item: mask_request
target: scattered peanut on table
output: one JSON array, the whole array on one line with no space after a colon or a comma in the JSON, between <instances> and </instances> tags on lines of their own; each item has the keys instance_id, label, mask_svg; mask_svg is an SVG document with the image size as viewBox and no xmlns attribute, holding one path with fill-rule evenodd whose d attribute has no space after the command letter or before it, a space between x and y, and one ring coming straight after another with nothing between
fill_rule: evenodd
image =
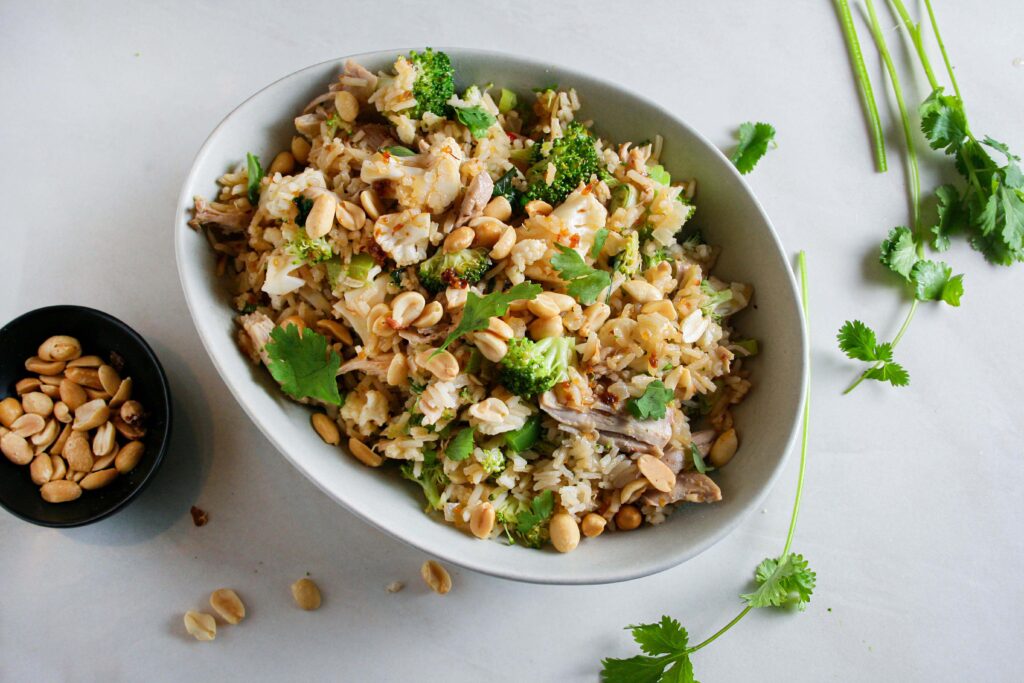
<instances>
[{"instance_id":1,"label":"scattered peanut on table","mask_svg":"<svg viewBox=\"0 0 1024 683\"><path fill-rule=\"evenodd\" d=\"M16 465L29 465L31 482L40 487L41 498L50 503L71 502L87 491L101 489L134 469L144 455L145 411L139 401L131 400L132 382L130 377L120 378L119 363L107 363L97 355L84 355L80 341L67 335L56 335L45 340L39 347L36 355L25 360L25 368L34 375L18 381L14 387L18 396L0 399L0 424L5 429L0 442L0 451ZM204 635L202 614L191 620Z\"/></svg>"}]
</instances>

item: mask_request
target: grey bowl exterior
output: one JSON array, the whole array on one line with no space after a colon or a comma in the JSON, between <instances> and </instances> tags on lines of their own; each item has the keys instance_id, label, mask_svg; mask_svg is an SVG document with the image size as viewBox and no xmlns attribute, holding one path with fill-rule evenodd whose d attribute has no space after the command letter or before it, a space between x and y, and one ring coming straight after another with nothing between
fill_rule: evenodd
<instances>
[{"instance_id":1,"label":"grey bowl exterior","mask_svg":"<svg viewBox=\"0 0 1024 683\"><path fill-rule=\"evenodd\" d=\"M295 115L335 77L347 58L317 64L280 79L249 98L222 121L201 148L182 189L174 228L177 263L186 299L200 337L224 381L256 425L289 461L326 493L365 521L433 556L473 570L518 581L555 584L593 584L629 580L667 569L700 554L735 528L767 496L795 442L807 368L807 350L797 288L789 260L765 212L737 171L714 145L662 107L619 86L577 72L506 54L457 48L442 48L453 58L458 86L490 82L525 93L538 84L555 82L576 88L583 104L581 119L594 119L596 132L613 140L642 140L660 132L665 141L661 160L673 177L698 177L696 221L711 242L724 248L715 274L755 285L754 305L735 321L742 334L761 340L761 353L751 365L755 389L735 413L742 446L730 465L714 475L724 491L724 502L711 506L687 506L675 512L665 524L631 533L611 533L584 543L568 555L479 541L423 514L421 500L411 486L360 464L357 460L322 442L309 425L309 410L286 399L265 370L253 367L234 344L233 314L224 286L215 278L213 254L205 240L187 226L193 195L213 195L217 177L243 160L248 150L267 160L289 144ZM371 70L385 69L403 49L351 56Z\"/></svg>"}]
</instances>

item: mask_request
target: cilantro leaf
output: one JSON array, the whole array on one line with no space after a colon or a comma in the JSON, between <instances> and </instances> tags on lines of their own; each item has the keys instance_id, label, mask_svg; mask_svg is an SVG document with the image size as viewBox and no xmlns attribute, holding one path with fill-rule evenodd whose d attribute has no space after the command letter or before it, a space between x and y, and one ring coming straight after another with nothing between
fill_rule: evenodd
<instances>
[{"instance_id":1,"label":"cilantro leaf","mask_svg":"<svg viewBox=\"0 0 1024 683\"><path fill-rule=\"evenodd\" d=\"M946 263L927 260L921 260L914 265L911 275L911 279L915 287L915 297L921 301L942 300L953 306L959 306L960 298L963 293L963 275L952 276L951 268Z\"/></svg>"},{"instance_id":2,"label":"cilantro leaf","mask_svg":"<svg viewBox=\"0 0 1024 683\"><path fill-rule=\"evenodd\" d=\"M749 174L767 151L769 143L773 141L776 133L774 127L766 123L757 123L745 122L739 128L738 136L739 140L738 145L731 158L732 162L742 175Z\"/></svg>"},{"instance_id":3,"label":"cilantro leaf","mask_svg":"<svg viewBox=\"0 0 1024 683\"><path fill-rule=\"evenodd\" d=\"M558 273L561 279L568 283L567 292L583 304L588 305L595 303L600 294L611 285L611 276L607 271L595 269L587 265L580 254L575 250L560 244L555 244L560 253L553 256L550 263Z\"/></svg>"},{"instance_id":4,"label":"cilantro leaf","mask_svg":"<svg viewBox=\"0 0 1024 683\"><path fill-rule=\"evenodd\" d=\"M530 449L540 439L541 421L541 416L538 412L529 417L521 428L505 433L505 443L511 450L518 453Z\"/></svg>"},{"instance_id":5,"label":"cilantro leaf","mask_svg":"<svg viewBox=\"0 0 1024 683\"><path fill-rule=\"evenodd\" d=\"M495 292L481 297L470 291L463 309L463 315L455 329L448 335L442 344L433 355L438 354L459 337L471 332L486 329L490 318L504 315L512 302L519 300L533 300L542 290L542 286L529 282L522 282L503 292Z\"/></svg>"},{"instance_id":6,"label":"cilantro leaf","mask_svg":"<svg viewBox=\"0 0 1024 683\"><path fill-rule=\"evenodd\" d=\"M393 156L402 158L416 156L416 152L404 146L398 145L389 146L385 147L382 149Z\"/></svg>"},{"instance_id":7,"label":"cilantro leaf","mask_svg":"<svg viewBox=\"0 0 1024 683\"><path fill-rule=\"evenodd\" d=\"M634 639L646 655L639 655L626 659L605 658L602 663L601 680L605 683L696 683L688 650L688 634L678 621L664 615L658 623L629 626Z\"/></svg>"},{"instance_id":8,"label":"cilantro leaf","mask_svg":"<svg viewBox=\"0 0 1024 683\"><path fill-rule=\"evenodd\" d=\"M264 174L259 158L250 153L247 153L247 190L249 202L254 206L258 203L260 194L260 182Z\"/></svg>"},{"instance_id":9,"label":"cilantro leaf","mask_svg":"<svg viewBox=\"0 0 1024 683\"><path fill-rule=\"evenodd\" d=\"M474 440L475 428L471 426L460 430L456 436L449 441L445 449L444 454L449 460L456 461L461 461L466 459L472 453L474 446Z\"/></svg>"},{"instance_id":10,"label":"cilantro leaf","mask_svg":"<svg viewBox=\"0 0 1024 683\"><path fill-rule=\"evenodd\" d=\"M714 467L708 466L705 462L700 450L695 444L691 442L690 447L690 453L694 468L699 474L704 474L715 469Z\"/></svg>"},{"instance_id":11,"label":"cilantro leaf","mask_svg":"<svg viewBox=\"0 0 1024 683\"><path fill-rule=\"evenodd\" d=\"M950 236L963 231L967 227L968 215L961 201L959 193L953 185L947 184L937 187L935 193L938 202L937 206L938 222L930 229L933 236L932 245L938 251L947 251L950 246Z\"/></svg>"},{"instance_id":12,"label":"cilantro leaf","mask_svg":"<svg viewBox=\"0 0 1024 683\"><path fill-rule=\"evenodd\" d=\"M940 87L934 90L918 109L921 117L921 128L932 149L945 149L947 153L952 153L961 147L968 132L967 122L962 103L957 97L944 95L944 89Z\"/></svg>"},{"instance_id":13,"label":"cilantro leaf","mask_svg":"<svg viewBox=\"0 0 1024 683\"><path fill-rule=\"evenodd\" d=\"M513 185L513 180L517 177L518 171L514 166L498 179L494 184L492 196L502 196L509 201L510 205L514 208L519 206L522 193Z\"/></svg>"},{"instance_id":14,"label":"cilantro leaf","mask_svg":"<svg viewBox=\"0 0 1024 683\"><path fill-rule=\"evenodd\" d=\"M660 380L655 380L646 385L643 395L637 398L631 398L626 402L626 406L631 415L642 420L661 419L665 417L667 404L674 398L674 392L666 387Z\"/></svg>"},{"instance_id":15,"label":"cilantro leaf","mask_svg":"<svg viewBox=\"0 0 1024 683\"><path fill-rule=\"evenodd\" d=\"M496 118L486 110L479 106L457 108L454 110L459 121L469 129L474 139L480 139L487 136L487 130L496 122Z\"/></svg>"},{"instance_id":16,"label":"cilantro leaf","mask_svg":"<svg viewBox=\"0 0 1024 683\"><path fill-rule=\"evenodd\" d=\"M647 169L648 177L655 182L664 185L669 185L671 182L671 175L666 171L662 165L657 164L648 167Z\"/></svg>"},{"instance_id":17,"label":"cilantro leaf","mask_svg":"<svg viewBox=\"0 0 1024 683\"><path fill-rule=\"evenodd\" d=\"M291 324L286 328L277 327L270 334L271 339L265 347L269 359L267 365L271 374L284 391L296 399L309 398L339 406L341 402L336 379L337 371L340 365L340 356L333 350L328 351L327 338L308 328L300 334L297 326Z\"/></svg>"},{"instance_id":18,"label":"cilantro leaf","mask_svg":"<svg viewBox=\"0 0 1024 683\"><path fill-rule=\"evenodd\" d=\"M767 558L756 568L755 579L758 587L754 592L741 595L750 607L758 608L767 607L779 607L789 604L794 604L803 611L809 601L815 587L816 575L809 567L807 561L799 554L789 553L778 559Z\"/></svg>"},{"instance_id":19,"label":"cilantro leaf","mask_svg":"<svg viewBox=\"0 0 1024 683\"><path fill-rule=\"evenodd\" d=\"M837 336L840 349L850 358L855 360L870 361L879 360L877 353L877 340L875 332L865 324L858 320L844 322Z\"/></svg>"},{"instance_id":20,"label":"cilantro leaf","mask_svg":"<svg viewBox=\"0 0 1024 683\"><path fill-rule=\"evenodd\" d=\"M595 260L600 256L610 231L606 228L602 227L595 232L594 240L588 255Z\"/></svg>"},{"instance_id":21,"label":"cilantro leaf","mask_svg":"<svg viewBox=\"0 0 1024 683\"><path fill-rule=\"evenodd\" d=\"M909 384L909 375L905 369L898 363L890 361L886 361L879 367L872 368L867 372L866 377L873 380L887 382L896 387L901 387Z\"/></svg>"},{"instance_id":22,"label":"cilantro leaf","mask_svg":"<svg viewBox=\"0 0 1024 683\"><path fill-rule=\"evenodd\" d=\"M537 533L540 527L552 514L554 507L554 496L552 490L546 490L534 497L529 508L520 512L516 518L516 531L520 536L528 538L538 538Z\"/></svg>"},{"instance_id":23,"label":"cilantro leaf","mask_svg":"<svg viewBox=\"0 0 1024 683\"><path fill-rule=\"evenodd\" d=\"M918 259L916 248L912 232L906 227L900 226L892 229L886 239L881 244L880 262L885 266L905 279L910 280L910 273Z\"/></svg>"}]
</instances>

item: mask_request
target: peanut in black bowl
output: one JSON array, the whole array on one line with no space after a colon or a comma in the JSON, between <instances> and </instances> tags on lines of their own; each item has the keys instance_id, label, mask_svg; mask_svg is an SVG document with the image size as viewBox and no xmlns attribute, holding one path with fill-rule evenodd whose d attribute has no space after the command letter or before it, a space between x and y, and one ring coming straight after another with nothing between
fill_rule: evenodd
<instances>
[{"instance_id":1,"label":"peanut in black bowl","mask_svg":"<svg viewBox=\"0 0 1024 683\"><path fill-rule=\"evenodd\" d=\"M75 527L98 521L123 508L140 494L154 476L164 457L169 444L172 419L169 387L163 368L153 351L141 336L125 323L103 312L82 306L62 305L41 308L25 313L0 328L0 399L11 396L17 397L15 386L18 381L35 375L24 368L26 359L35 356L41 343L53 335L66 335L79 339L84 353L100 356L108 362L112 359L122 366L121 377L132 377L132 397L146 408L145 451L137 465L104 488L87 491L73 501L58 503L45 502L40 494L40 487L31 480L28 466L18 466L5 457L0 457L0 505L19 518L39 525L53 527Z\"/></svg>"}]
</instances>

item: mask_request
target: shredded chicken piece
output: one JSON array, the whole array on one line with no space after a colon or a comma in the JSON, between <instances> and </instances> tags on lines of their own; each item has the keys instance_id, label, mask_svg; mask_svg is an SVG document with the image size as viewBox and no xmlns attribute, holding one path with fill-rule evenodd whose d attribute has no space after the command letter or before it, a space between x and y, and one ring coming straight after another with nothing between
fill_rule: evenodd
<instances>
[{"instance_id":1,"label":"shredded chicken piece","mask_svg":"<svg viewBox=\"0 0 1024 683\"><path fill-rule=\"evenodd\" d=\"M238 232L247 229L252 219L253 213L249 211L242 211L230 204L214 203L209 202L202 197L196 196L194 200L194 217L188 224L196 230L202 225L211 224L218 225L227 232Z\"/></svg>"},{"instance_id":2,"label":"shredded chicken piece","mask_svg":"<svg viewBox=\"0 0 1024 683\"><path fill-rule=\"evenodd\" d=\"M493 193L494 184L489 174L485 171L477 174L470 183L462 201L458 217L453 227L459 228L473 218L482 214L484 208L490 200Z\"/></svg>"},{"instance_id":3,"label":"shredded chicken piece","mask_svg":"<svg viewBox=\"0 0 1024 683\"><path fill-rule=\"evenodd\" d=\"M265 349L266 344L270 341L270 336L275 327L274 321L260 311L238 317L238 321L248 338L248 347L247 352L254 362L262 361L265 365L269 364L269 357Z\"/></svg>"},{"instance_id":4,"label":"shredded chicken piece","mask_svg":"<svg viewBox=\"0 0 1024 683\"><path fill-rule=\"evenodd\" d=\"M692 503L711 503L720 501L722 497L721 488L707 475L692 471L683 471L677 475L675 485L672 491L665 493L654 490L648 490L644 495L644 500L653 506L661 507L682 501Z\"/></svg>"},{"instance_id":5,"label":"shredded chicken piece","mask_svg":"<svg viewBox=\"0 0 1024 683\"><path fill-rule=\"evenodd\" d=\"M626 451L660 454L671 438L672 432L671 418L669 414L658 420L639 420L618 415L608 406L602 403L594 403L587 413L567 408L559 404L552 390L540 395L539 404L542 409L562 424L583 432L597 432Z\"/></svg>"},{"instance_id":6,"label":"shredded chicken piece","mask_svg":"<svg viewBox=\"0 0 1024 683\"><path fill-rule=\"evenodd\" d=\"M379 78L360 64L350 59L345 62L344 70L337 82L330 86L331 91L344 90L353 94L361 104L365 104L370 96L376 88Z\"/></svg>"},{"instance_id":7,"label":"shredded chicken piece","mask_svg":"<svg viewBox=\"0 0 1024 683\"><path fill-rule=\"evenodd\" d=\"M383 354L370 359L354 358L341 365L337 373L341 374L356 371L374 375L382 379L386 379L388 368L395 354Z\"/></svg>"}]
</instances>

